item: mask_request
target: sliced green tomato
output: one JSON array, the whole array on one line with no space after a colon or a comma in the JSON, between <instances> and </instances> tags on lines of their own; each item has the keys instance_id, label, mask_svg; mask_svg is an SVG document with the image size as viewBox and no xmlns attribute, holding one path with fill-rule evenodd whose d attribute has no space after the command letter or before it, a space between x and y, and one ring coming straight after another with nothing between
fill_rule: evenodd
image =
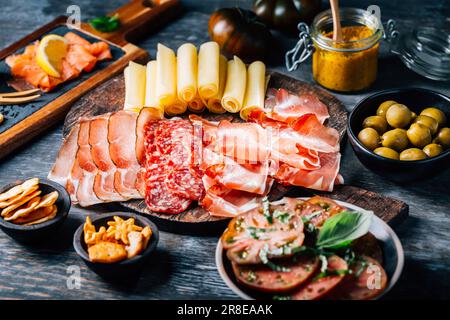
<instances>
[{"instance_id":1,"label":"sliced green tomato","mask_svg":"<svg viewBox=\"0 0 450 320\"><path fill-rule=\"evenodd\" d=\"M260 291L270 293L280 293L288 291L300 285L310 277L317 269L319 265L319 258L310 256L304 255L294 261L274 262L276 264L282 267L288 268L291 271L283 272L275 271L264 265L239 265L233 261L232 263L233 271L238 281L251 288Z\"/></svg>"}]
</instances>

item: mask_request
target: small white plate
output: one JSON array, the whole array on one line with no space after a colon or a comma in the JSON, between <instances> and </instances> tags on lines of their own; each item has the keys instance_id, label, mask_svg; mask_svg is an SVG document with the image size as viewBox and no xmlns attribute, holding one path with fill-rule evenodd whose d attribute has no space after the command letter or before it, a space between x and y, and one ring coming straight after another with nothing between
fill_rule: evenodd
<instances>
[{"instance_id":1,"label":"small white plate","mask_svg":"<svg viewBox=\"0 0 450 320\"><path fill-rule=\"evenodd\" d=\"M383 266L387 274L389 283L385 291L379 296L376 298L378 299L392 289L392 288L398 280L403 269L404 263L404 250L398 237L389 225L388 225L381 219L375 215L373 215L372 223L369 230L379 241L382 248L384 265ZM216 249L215 258L218 271L223 280L231 290L243 299L248 300L253 300L257 298L252 296L253 291L238 283L231 269L231 264L227 258L223 249L220 239L219 240ZM342 206L354 211L364 211L366 210L352 204L336 200L337 203ZM299 199L305 200L309 198L300 198Z\"/></svg>"}]
</instances>

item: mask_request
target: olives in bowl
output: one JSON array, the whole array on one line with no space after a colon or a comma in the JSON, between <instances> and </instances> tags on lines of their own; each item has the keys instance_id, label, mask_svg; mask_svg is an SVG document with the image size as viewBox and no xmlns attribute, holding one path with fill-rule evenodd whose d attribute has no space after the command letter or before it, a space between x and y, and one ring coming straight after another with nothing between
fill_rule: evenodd
<instances>
[{"instance_id":1,"label":"olives in bowl","mask_svg":"<svg viewBox=\"0 0 450 320\"><path fill-rule=\"evenodd\" d=\"M404 89L388 90L380 92L366 98L357 104L349 116L348 125L349 139L356 154L362 163L370 169L395 181L412 181L430 177L450 167L450 98L434 91L418 88L406 88Z\"/></svg>"}]
</instances>

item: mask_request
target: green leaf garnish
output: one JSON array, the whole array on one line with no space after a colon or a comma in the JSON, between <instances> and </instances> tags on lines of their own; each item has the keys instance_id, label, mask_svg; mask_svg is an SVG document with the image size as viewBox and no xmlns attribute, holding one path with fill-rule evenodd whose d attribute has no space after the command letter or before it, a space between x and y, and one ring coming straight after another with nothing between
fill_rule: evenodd
<instances>
[{"instance_id":1,"label":"green leaf garnish","mask_svg":"<svg viewBox=\"0 0 450 320\"><path fill-rule=\"evenodd\" d=\"M97 17L91 20L90 23L91 26L98 31L103 32L111 32L116 30L120 27L120 23L118 14L116 14L110 17L108 16Z\"/></svg>"},{"instance_id":2,"label":"green leaf garnish","mask_svg":"<svg viewBox=\"0 0 450 320\"><path fill-rule=\"evenodd\" d=\"M354 240L361 237L367 233L370 226L373 213L369 211L357 212L344 211L328 218L320 229L315 247L322 248L335 249L347 246Z\"/></svg>"}]
</instances>

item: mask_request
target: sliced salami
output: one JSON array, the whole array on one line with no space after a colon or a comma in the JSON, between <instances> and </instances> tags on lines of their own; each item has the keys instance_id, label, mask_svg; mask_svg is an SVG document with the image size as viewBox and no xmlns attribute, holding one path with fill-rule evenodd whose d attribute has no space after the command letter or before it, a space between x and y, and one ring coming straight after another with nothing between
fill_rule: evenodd
<instances>
[{"instance_id":1,"label":"sliced salami","mask_svg":"<svg viewBox=\"0 0 450 320\"><path fill-rule=\"evenodd\" d=\"M150 210L156 212L162 212L170 214L176 214L180 213L184 211L188 208L191 203L191 200L184 197L177 196L167 188L165 183L163 179L156 179L152 181L147 181L146 189L147 191L145 200Z\"/></svg>"},{"instance_id":2,"label":"sliced salami","mask_svg":"<svg viewBox=\"0 0 450 320\"><path fill-rule=\"evenodd\" d=\"M175 195L183 196L192 200L199 200L202 198L205 191L203 185L202 180L196 176L192 175L189 169L185 169L183 170L173 170L167 177L165 181L167 188L172 191Z\"/></svg>"}]
</instances>

